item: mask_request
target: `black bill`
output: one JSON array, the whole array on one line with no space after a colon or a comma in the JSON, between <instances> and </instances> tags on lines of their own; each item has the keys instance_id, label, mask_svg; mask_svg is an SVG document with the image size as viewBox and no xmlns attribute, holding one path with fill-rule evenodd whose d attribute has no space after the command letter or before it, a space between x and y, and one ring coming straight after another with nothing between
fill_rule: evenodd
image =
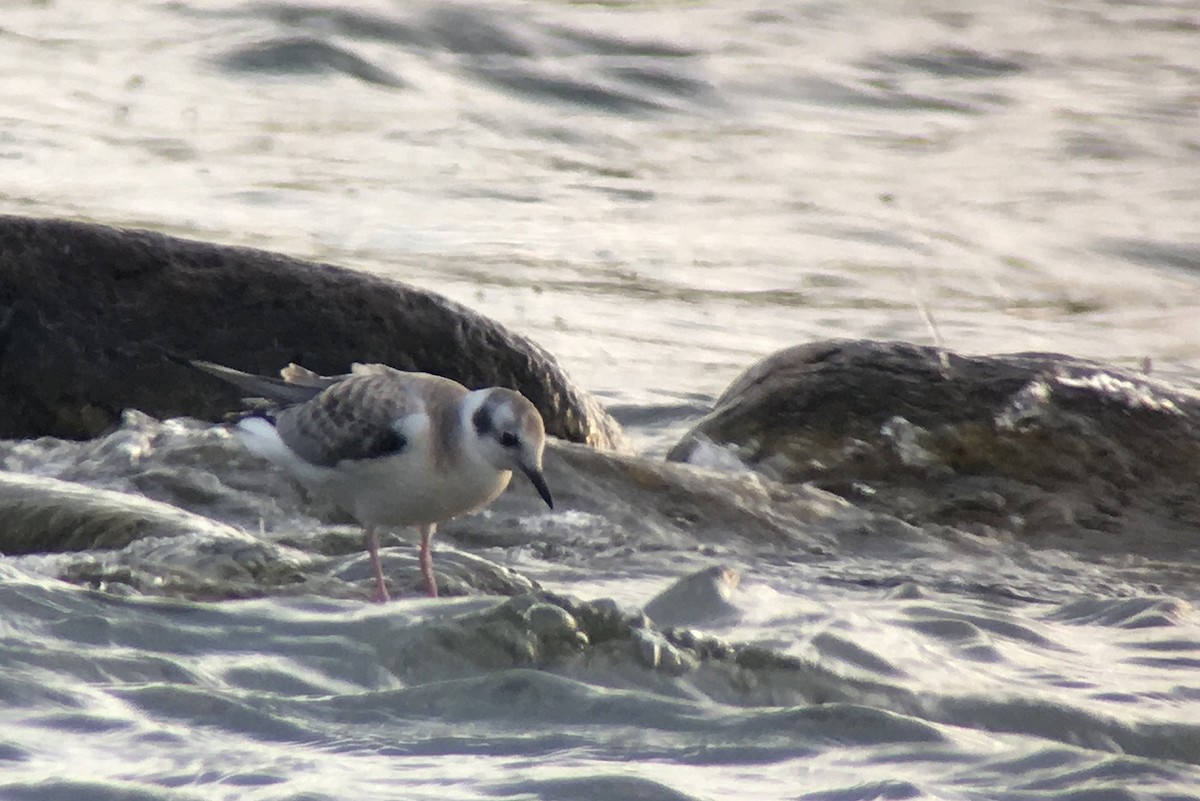
<instances>
[{"instance_id":1,"label":"black bill","mask_svg":"<svg viewBox=\"0 0 1200 801\"><path fill-rule=\"evenodd\" d=\"M552 509L554 505L551 493L540 468L524 467L522 469L548 507Z\"/></svg>"}]
</instances>

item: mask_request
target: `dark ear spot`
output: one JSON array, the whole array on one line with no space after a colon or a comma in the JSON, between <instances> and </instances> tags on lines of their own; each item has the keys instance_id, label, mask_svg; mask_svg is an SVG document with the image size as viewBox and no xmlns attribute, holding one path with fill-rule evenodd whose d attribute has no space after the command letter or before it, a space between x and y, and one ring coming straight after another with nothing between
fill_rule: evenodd
<instances>
[{"instance_id":1,"label":"dark ear spot","mask_svg":"<svg viewBox=\"0 0 1200 801\"><path fill-rule=\"evenodd\" d=\"M485 403L479 407L472 416L472 423L478 436L484 436L493 429L491 414Z\"/></svg>"}]
</instances>

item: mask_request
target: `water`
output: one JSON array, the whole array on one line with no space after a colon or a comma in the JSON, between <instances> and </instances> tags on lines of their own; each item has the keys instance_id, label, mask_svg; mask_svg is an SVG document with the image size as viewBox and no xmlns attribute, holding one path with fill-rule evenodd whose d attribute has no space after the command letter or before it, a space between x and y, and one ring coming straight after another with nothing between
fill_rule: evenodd
<instances>
[{"instance_id":1,"label":"water","mask_svg":"<svg viewBox=\"0 0 1200 801\"><path fill-rule=\"evenodd\" d=\"M1198 13L1188 3L922 5L568 4L7 3L0 21L0 212L80 218L273 249L392 276L455 298L537 340L624 419L642 452L657 457L743 368L774 349L831 336L933 340L922 306L949 347L970 352L1063 351L1196 383L1200 194ZM321 523L204 428L134 419L107 444L5 443L4 468L147 495L237 530L206 551L193 539L136 544L112 553L8 555L0 563L0 798L294 799L357 798L1200 798L1200 618L1195 611L1197 553L1046 548L941 529L879 523L834 498L705 477L683 496L558 461L563 512L545 516L511 497L492 515L447 526L439 561L482 556L559 591L639 606L681 575L719 560L743 573L738 618L708 626L730 642L756 642L794 660L786 669L708 661L681 675L646 668L622 645L524 659L517 644L480 635L494 597L366 606L350 582L365 576L352 531ZM244 536L261 542L263 564L294 568L304 582L246 565ZM395 569L407 569L411 549L395 546ZM261 598L214 602L221 590Z\"/></svg>"}]
</instances>

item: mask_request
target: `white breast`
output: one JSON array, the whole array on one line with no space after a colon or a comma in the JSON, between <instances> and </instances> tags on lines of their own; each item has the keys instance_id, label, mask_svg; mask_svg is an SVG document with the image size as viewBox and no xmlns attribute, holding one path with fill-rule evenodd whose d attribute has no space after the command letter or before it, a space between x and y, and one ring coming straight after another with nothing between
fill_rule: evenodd
<instances>
[{"instance_id":1,"label":"white breast","mask_svg":"<svg viewBox=\"0 0 1200 801\"><path fill-rule=\"evenodd\" d=\"M477 461L467 461L444 470L411 451L400 455L356 462L341 462L324 487L336 504L365 524L399 526L435 523L477 510L489 504L505 490L511 480L511 471L501 471Z\"/></svg>"},{"instance_id":2,"label":"white breast","mask_svg":"<svg viewBox=\"0 0 1200 801\"><path fill-rule=\"evenodd\" d=\"M321 467L302 460L282 442L271 423L259 418L247 418L238 424L236 434L247 448L281 467L313 493L325 497L361 523L369 525L402 526L435 523L477 510L489 504L505 490L511 479L511 472L497 469L473 452L433 458L428 427L419 425L407 427L408 446L400 454L372 459L340 462L334 467Z\"/></svg>"}]
</instances>

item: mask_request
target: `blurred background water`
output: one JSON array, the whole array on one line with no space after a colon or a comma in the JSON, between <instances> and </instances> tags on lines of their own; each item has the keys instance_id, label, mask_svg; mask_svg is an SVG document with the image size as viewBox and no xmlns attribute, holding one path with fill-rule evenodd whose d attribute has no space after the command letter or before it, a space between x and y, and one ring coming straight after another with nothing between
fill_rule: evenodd
<instances>
[{"instance_id":1,"label":"blurred background water","mask_svg":"<svg viewBox=\"0 0 1200 801\"><path fill-rule=\"evenodd\" d=\"M256 3L11 0L0 4L0 212L75 218L265 248L394 277L454 298L538 341L624 419L642 452L657 456L739 371L774 349L825 337L896 338L974 352L1061 351L1198 383L1200 295L1200 13L1192 2L918 3ZM1200 796L1200 632L1195 583L1143 554L1101 564L1074 553L925 544L903 556L839 550L819 565L780 551L737 563L746 575L746 615L721 633L836 665L850 688L834 707L706 692L681 700L655 684L614 690L620 670L558 674L472 669L443 682L406 673L394 643L435 616L469 612L479 600L379 609L312 600L210 604L105 596L38 579L34 563L0 564L4 661L0 794L15 798L825 798L1176 798ZM517 548L507 558L557 588L639 604L674 573L667 553L654 574L560 572Z\"/></svg>"}]
</instances>

